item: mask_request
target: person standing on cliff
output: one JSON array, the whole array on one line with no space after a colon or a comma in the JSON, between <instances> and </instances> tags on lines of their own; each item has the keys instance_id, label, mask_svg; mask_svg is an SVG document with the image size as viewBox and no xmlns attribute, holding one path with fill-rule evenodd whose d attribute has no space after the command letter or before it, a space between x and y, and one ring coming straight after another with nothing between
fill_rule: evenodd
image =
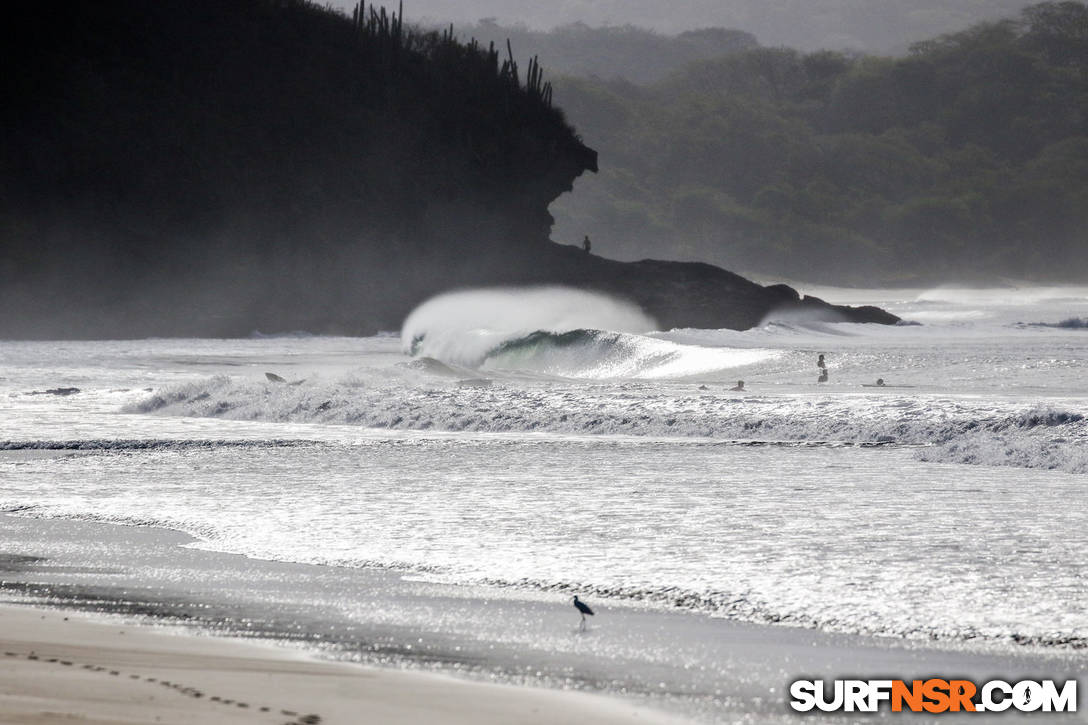
<instances>
[{"instance_id":1,"label":"person standing on cliff","mask_svg":"<svg viewBox=\"0 0 1088 725\"><path fill-rule=\"evenodd\" d=\"M589 254L591 249L591 242L588 236L589 235L585 235L582 245L585 253Z\"/></svg>"}]
</instances>

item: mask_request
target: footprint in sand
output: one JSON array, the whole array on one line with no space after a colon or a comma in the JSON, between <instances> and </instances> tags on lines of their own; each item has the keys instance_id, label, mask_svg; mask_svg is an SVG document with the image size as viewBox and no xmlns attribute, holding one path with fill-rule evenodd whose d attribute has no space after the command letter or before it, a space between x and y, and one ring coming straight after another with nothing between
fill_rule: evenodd
<instances>
[{"instance_id":1,"label":"footprint in sand","mask_svg":"<svg viewBox=\"0 0 1088 725\"><path fill-rule=\"evenodd\" d=\"M180 693L196 698L204 698L204 693L192 687L184 687L179 683L174 683L167 680L159 680L154 677L143 677L138 674L130 674L129 678L135 680L143 679L148 682L153 683L158 682L162 685L176 690ZM280 713L290 717L298 717L284 725L318 725L321 721L321 716L314 714L301 716L295 711L283 709ZM218 696L211 696L208 700L227 705L234 705L239 708L246 709L251 707L249 703L236 701ZM98 672L106 672L107 668L91 664L82 664L82 669ZM75 663L57 658L49 658L43 661L51 663L58 663L65 666L71 666ZM27 660L38 660L42 659L33 651L25 656ZM21 656L16 652L4 651L4 655L10 657ZM121 676L121 672L117 670L108 670L110 676ZM259 712L270 712L271 708L267 706L259 706Z\"/></svg>"}]
</instances>

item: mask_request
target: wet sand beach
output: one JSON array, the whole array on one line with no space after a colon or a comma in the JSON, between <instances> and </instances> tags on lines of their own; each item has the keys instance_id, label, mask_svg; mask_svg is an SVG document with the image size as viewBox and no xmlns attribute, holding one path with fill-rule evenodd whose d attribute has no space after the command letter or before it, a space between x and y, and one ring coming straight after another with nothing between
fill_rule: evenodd
<instances>
[{"instance_id":1,"label":"wet sand beach","mask_svg":"<svg viewBox=\"0 0 1088 725\"><path fill-rule=\"evenodd\" d=\"M74 612L8 604L0 609L0 723L31 725L72 722L193 724L326 723L547 723L581 721L613 724L670 722L668 717L615 700L579 693L469 682L437 675L372 668L314 660L289 649L221 638L196 636L110 619L91 619Z\"/></svg>"},{"instance_id":2,"label":"wet sand beach","mask_svg":"<svg viewBox=\"0 0 1088 725\"><path fill-rule=\"evenodd\" d=\"M102 722L201 722L253 722L296 723L300 716L317 715L325 722L358 722L363 713L374 722L663 722L662 712L704 723L797 723L785 701L790 680L876 673L908 678L953 672L973 679L1082 678L1085 652L1072 644L1046 647L841 634L791 626L749 624L695 612L590 598L597 614L584 632L566 594L505 587L463 586L396 570L291 564L202 550L190 536L153 527L0 515L0 535L7 551L0 556L0 596L17 607L0 608L0 654L0 696L0 722L63 722L71 714ZM1085 722L1079 713L1048 718L1052 722ZM1002 718L1006 722L1033 721L1031 714ZM806 721L839 722L841 718L817 716ZM963 719L946 713L942 724ZM99 624L83 621L89 611ZM62 713L50 721L41 713Z\"/></svg>"}]
</instances>

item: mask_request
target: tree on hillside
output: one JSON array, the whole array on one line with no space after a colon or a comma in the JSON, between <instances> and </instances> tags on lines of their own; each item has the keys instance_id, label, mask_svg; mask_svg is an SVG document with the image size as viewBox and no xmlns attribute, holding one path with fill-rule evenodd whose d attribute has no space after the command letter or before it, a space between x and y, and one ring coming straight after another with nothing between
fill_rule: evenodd
<instances>
[{"instance_id":1,"label":"tree on hillside","mask_svg":"<svg viewBox=\"0 0 1088 725\"><path fill-rule=\"evenodd\" d=\"M1030 6L1016 19L998 20L915 44L907 56L896 58L758 48L693 63L659 83L643 88L600 80L562 79L556 91L584 138L601 150L602 175L579 182L577 196L565 196L553 206L559 237L587 232L623 257L668 256L673 248L690 257L745 271L829 282L931 281L1026 275L1040 279L1088 279L1088 179L1083 158L1088 138L1088 5L1067 0ZM625 219L644 218L645 226L609 227L620 207Z\"/></svg>"}]
</instances>

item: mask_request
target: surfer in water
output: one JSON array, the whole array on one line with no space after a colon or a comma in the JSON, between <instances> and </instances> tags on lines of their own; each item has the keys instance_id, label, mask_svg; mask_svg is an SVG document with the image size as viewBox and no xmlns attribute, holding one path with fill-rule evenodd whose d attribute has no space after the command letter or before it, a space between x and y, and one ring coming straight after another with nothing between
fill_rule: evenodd
<instances>
[{"instance_id":1,"label":"surfer in water","mask_svg":"<svg viewBox=\"0 0 1088 725\"><path fill-rule=\"evenodd\" d=\"M588 236L589 235L585 235L582 245L585 253L589 254L591 250L591 242Z\"/></svg>"},{"instance_id":2,"label":"surfer in water","mask_svg":"<svg viewBox=\"0 0 1088 725\"><path fill-rule=\"evenodd\" d=\"M876 381L876 386L879 387L885 387L885 382L883 378L878 378Z\"/></svg>"},{"instance_id":3,"label":"surfer in water","mask_svg":"<svg viewBox=\"0 0 1088 725\"><path fill-rule=\"evenodd\" d=\"M738 380L736 386L735 386L729 390L736 392L744 391L744 380Z\"/></svg>"},{"instance_id":4,"label":"surfer in water","mask_svg":"<svg viewBox=\"0 0 1088 725\"><path fill-rule=\"evenodd\" d=\"M817 383L824 383L828 381L828 373L825 361L825 354L819 354L817 362L817 365L819 372Z\"/></svg>"}]
</instances>

